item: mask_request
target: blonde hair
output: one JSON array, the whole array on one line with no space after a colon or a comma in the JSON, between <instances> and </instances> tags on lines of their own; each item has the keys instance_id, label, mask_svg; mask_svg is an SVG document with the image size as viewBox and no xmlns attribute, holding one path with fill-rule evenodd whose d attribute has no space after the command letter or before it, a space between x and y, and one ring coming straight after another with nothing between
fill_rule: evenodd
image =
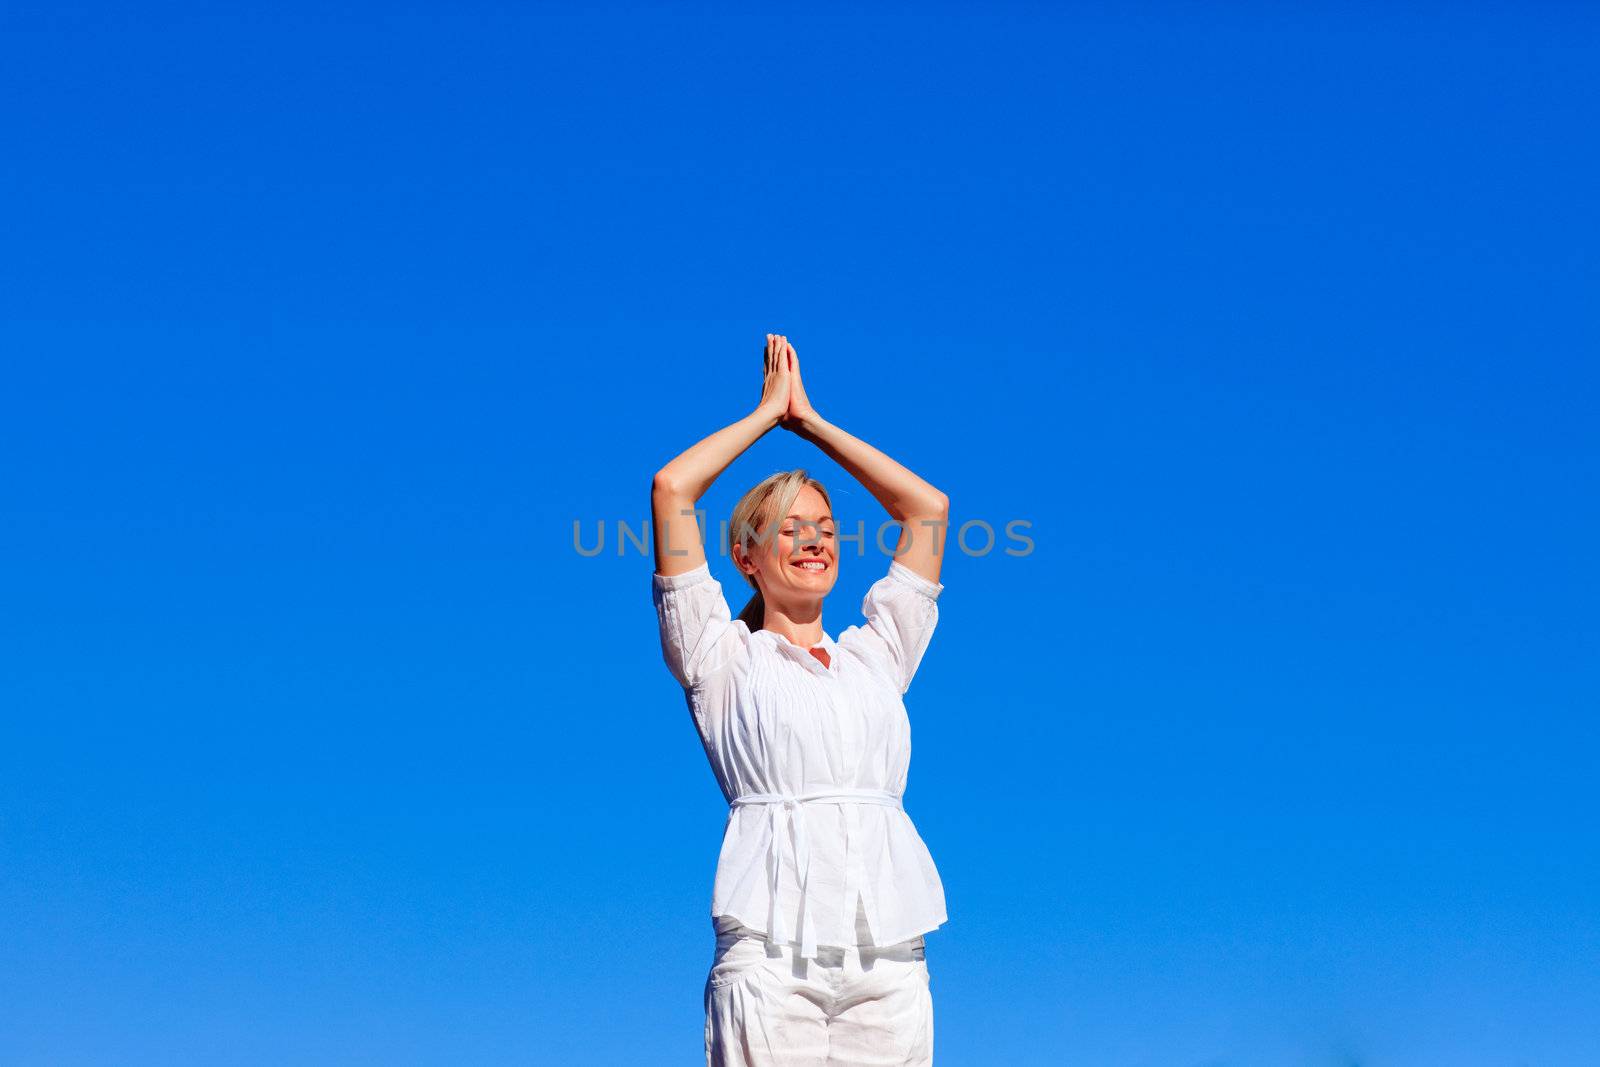
<instances>
[{"instance_id":1,"label":"blonde hair","mask_svg":"<svg viewBox=\"0 0 1600 1067\"><path fill-rule=\"evenodd\" d=\"M831 511L831 500L823 484L810 477L804 468L775 473L764 479L745 494L734 508L729 525L730 553L732 544L738 543L748 555L754 555L750 547L759 541L764 549L775 541L783 520L801 489L807 485L818 491ZM754 576L741 569L740 573L755 592L738 616L752 633L764 625L764 599Z\"/></svg>"}]
</instances>

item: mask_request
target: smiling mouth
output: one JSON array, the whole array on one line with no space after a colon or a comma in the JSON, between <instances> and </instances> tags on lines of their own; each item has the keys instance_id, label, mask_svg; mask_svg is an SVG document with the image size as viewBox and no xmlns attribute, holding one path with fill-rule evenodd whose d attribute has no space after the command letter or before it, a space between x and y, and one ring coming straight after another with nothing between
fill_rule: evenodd
<instances>
[{"instance_id":1,"label":"smiling mouth","mask_svg":"<svg viewBox=\"0 0 1600 1067\"><path fill-rule=\"evenodd\" d=\"M794 562L791 566L810 572L820 573L825 572L828 568L828 564L824 561L812 560Z\"/></svg>"}]
</instances>

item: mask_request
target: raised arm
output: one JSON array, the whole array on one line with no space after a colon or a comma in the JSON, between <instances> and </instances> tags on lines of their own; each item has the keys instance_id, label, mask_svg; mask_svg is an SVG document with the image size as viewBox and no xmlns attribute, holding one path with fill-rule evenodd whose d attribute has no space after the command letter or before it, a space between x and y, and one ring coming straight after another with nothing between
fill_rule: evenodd
<instances>
[{"instance_id":1,"label":"raised arm","mask_svg":"<svg viewBox=\"0 0 1600 1067\"><path fill-rule=\"evenodd\" d=\"M654 475L652 486L652 531L657 575L673 576L691 571L707 562L702 539L693 506L731 462L782 420L788 410L791 375L790 361L786 358L787 340L781 335L768 334L764 357L762 397L754 412L706 437L670 461Z\"/></svg>"},{"instance_id":2,"label":"raised arm","mask_svg":"<svg viewBox=\"0 0 1600 1067\"><path fill-rule=\"evenodd\" d=\"M810 404L803 387L798 357L792 345L786 345L790 373L789 406L781 425L814 443L856 478L903 528L894 554L900 563L931 582L939 581L950 506L945 494L879 450L822 418Z\"/></svg>"}]
</instances>

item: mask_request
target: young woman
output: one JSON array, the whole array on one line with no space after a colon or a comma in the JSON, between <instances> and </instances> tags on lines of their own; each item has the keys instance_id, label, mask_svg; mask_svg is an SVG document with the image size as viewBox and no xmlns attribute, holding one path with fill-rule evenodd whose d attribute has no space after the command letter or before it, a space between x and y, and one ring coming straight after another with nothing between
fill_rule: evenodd
<instances>
[{"instance_id":1,"label":"young woman","mask_svg":"<svg viewBox=\"0 0 1600 1067\"><path fill-rule=\"evenodd\" d=\"M707 756L730 807L717 869L711 910L717 946L704 991L707 1067L846 1067L932 1064L933 1014L923 935L947 921L942 883L930 855L902 804L910 756L910 726L903 700L936 626L947 496L884 454L821 418L806 399L796 352L783 335L767 335L763 394L756 410L691 447L658 471L653 481L654 596L665 663L683 689ZM693 506L720 473L768 430L780 425L815 443L870 491L902 528L894 558L862 602L863 621L830 638L822 623L823 601L837 579L841 543L826 489L801 469L772 475L750 490L735 507L729 531L730 555L755 594L736 619L709 568Z\"/></svg>"}]
</instances>

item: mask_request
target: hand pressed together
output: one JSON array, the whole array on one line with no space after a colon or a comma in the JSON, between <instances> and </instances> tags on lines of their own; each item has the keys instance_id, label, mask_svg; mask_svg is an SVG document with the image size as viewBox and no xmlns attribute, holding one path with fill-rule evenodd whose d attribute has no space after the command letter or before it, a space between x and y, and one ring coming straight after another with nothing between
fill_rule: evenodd
<instances>
[{"instance_id":1,"label":"hand pressed together","mask_svg":"<svg viewBox=\"0 0 1600 1067\"><path fill-rule=\"evenodd\" d=\"M803 385L797 351L783 334L767 334L767 343L764 351L763 392L758 410L776 419L781 426L792 431L800 430L807 420L816 416Z\"/></svg>"}]
</instances>

